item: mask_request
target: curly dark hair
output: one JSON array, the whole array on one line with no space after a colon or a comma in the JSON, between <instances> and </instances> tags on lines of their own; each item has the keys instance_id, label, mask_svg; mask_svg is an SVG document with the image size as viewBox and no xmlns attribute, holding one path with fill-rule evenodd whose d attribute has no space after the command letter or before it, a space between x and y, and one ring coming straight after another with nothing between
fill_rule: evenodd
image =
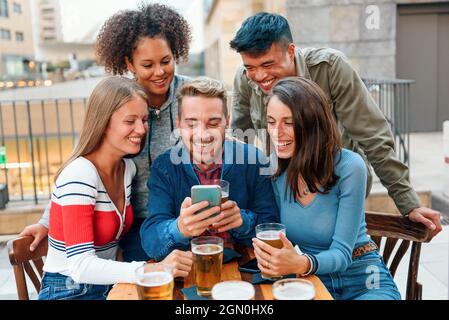
<instances>
[{"instance_id":1,"label":"curly dark hair","mask_svg":"<svg viewBox=\"0 0 449 320\"><path fill-rule=\"evenodd\" d=\"M96 54L100 63L105 66L105 70L110 73L122 75L128 71L125 61L125 56L132 62L132 55L137 46L138 41L143 37L161 37L167 41L176 62L187 61L191 37L191 31L188 22L178 13L173 9L167 6L159 4L150 4L148 5L141 5L138 10L129 10L121 11L115 14L106 21L102 27L97 38L96 47Z\"/></svg>"}]
</instances>

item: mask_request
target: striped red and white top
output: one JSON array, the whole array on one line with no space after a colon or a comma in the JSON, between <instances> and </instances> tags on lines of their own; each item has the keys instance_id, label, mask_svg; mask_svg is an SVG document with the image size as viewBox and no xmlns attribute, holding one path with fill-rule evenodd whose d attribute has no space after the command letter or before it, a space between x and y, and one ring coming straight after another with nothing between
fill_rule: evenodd
<instances>
[{"instance_id":1,"label":"striped red and white top","mask_svg":"<svg viewBox=\"0 0 449 320\"><path fill-rule=\"evenodd\" d=\"M113 284L117 282L134 282L134 271L144 262L136 262L128 263L115 261L118 247L118 242L131 227L133 219L132 207L130 203L131 191L131 183L136 171L135 163L129 159L124 159L125 166L124 183L122 187L125 191L125 206L118 211L108 195L95 166L90 161L83 157L79 157L64 168L57 180L51 198L49 233L49 248L44 268L45 272L58 273L69 276L76 282L94 284Z\"/></svg>"}]
</instances>

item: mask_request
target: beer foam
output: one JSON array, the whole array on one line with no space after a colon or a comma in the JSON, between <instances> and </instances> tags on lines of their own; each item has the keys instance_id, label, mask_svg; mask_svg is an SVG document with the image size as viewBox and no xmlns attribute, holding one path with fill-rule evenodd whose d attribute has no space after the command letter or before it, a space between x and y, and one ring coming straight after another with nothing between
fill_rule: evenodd
<instances>
[{"instance_id":1,"label":"beer foam","mask_svg":"<svg viewBox=\"0 0 449 320\"><path fill-rule=\"evenodd\" d=\"M214 244L201 244L203 245L198 245L192 248L192 252L193 254L202 255L211 255L220 253L223 251L222 247L219 246Z\"/></svg>"},{"instance_id":2,"label":"beer foam","mask_svg":"<svg viewBox=\"0 0 449 320\"><path fill-rule=\"evenodd\" d=\"M255 294L254 287L250 283L242 281L226 281L216 284L212 289L212 296L214 300L249 300L253 298Z\"/></svg>"},{"instance_id":3,"label":"beer foam","mask_svg":"<svg viewBox=\"0 0 449 320\"><path fill-rule=\"evenodd\" d=\"M314 287L308 284L300 282L288 282L273 289L273 295L276 300L311 300L315 297L315 292Z\"/></svg>"},{"instance_id":4,"label":"beer foam","mask_svg":"<svg viewBox=\"0 0 449 320\"><path fill-rule=\"evenodd\" d=\"M262 231L258 233L257 233L256 237L261 240L276 240L280 239L279 234L279 232L283 232L279 230L269 230L267 231Z\"/></svg>"},{"instance_id":5,"label":"beer foam","mask_svg":"<svg viewBox=\"0 0 449 320\"><path fill-rule=\"evenodd\" d=\"M137 282L138 285L145 287L155 287L165 285L173 281L173 276L169 273L161 271L154 271L156 272L151 272L143 274L144 278L140 276Z\"/></svg>"}]
</instances>

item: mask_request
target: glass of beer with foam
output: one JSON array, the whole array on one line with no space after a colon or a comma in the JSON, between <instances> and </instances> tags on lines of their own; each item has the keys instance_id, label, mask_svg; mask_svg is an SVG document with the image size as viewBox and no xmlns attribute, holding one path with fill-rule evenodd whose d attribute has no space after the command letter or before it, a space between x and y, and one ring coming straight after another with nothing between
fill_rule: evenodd
<instances>
[{"instance_id":1,"label":"glass of beer with foam","mask_svg":"<svg viewBox=\"0 0 449 320\"><path fill-rule=\"evenodd\" d=\"M173 300L174 277L173 276L173 267L169 265L158 263L147 263L137 269L135 273L139 296L143 300Z\"/></svg>"},{"instance_id":2,"label":"glass of beer with foam","mask_svg":"<svg viewBox=\"0 0 449 320\"><path fill-rule=\"evenodd\" d=\"M229 188L230 184L228 181L219 179L208 179L210 180L205 180L204 183L206 185L217 185L220 187L221 191L221 205L227 201L229 200ZM213 235L217 233L216 229L211 225L208 229L209 233L209 234ZM211 217L218 215L218 213L210 216Z\"/></svg>"},{"instance_id":3,"label":"glass of beer with foam","mask_svg":"<svg viewBox=\"0 0 449 320\"><path fill-rule=\"evenodd\" d=\"M211 236L195 237L191 242L191 249L193 254L194 262L195 285L197 286L197 294L201 296L211 296L212 287L221 280L221 276L223 257L223 239L218 237Z\"/></svg>"},{"instance_id":4,"label":"glass of beer with foam","mask_svg":"<svg viewBox=\"0 0 449 320\"><path fill-rule=\"evenodd\" d=\"M304 279L294 278L289 279L284 279L277 281L273 284L272 289L273 296L275 300L313 300L315 297L315 290L314 285L309 281Z\"/></svg>"},{"instance_id":5,"label":"glass of beer with foam","mask_svg":"<svg viewBox=\"0 0 449 320\"><path fill-rule=\"evenodd\" d=\"M279 234L280 233L286 234L286 229L285 225L277 223L263 223L265 224L260 224L256 226L255 230L257 238L273 247L280 249L283 245L281 240ZM282 278L282 276L273 276L261 273L261 277L265 279L273 280L277 280Z\"/></svg>"},{"instance_id":6,"label":"glass of beer with foam","mask_svg":"<svg viewBox=\"0 0 449 320\"><path fill-rule=\"evenodd\" d=\"M224 281L216 284L212 289L212 298L215 300L253 300L255 296L255 291L254 287L251 283L243 281L235 280L230 280L228 281Z\"/></svg>"},{"instance_id":7,"label":"glass of beer with foam","mask_svg":"<svg viewBox=\"0 0 449 320\"><path fill-rule=\"evenodd\" d=\"M221 204L222 204L227 201L228 201L229 197L229 182L225 180L215 179L209 179L204 182L205 185L216 185L220 186L221 190Z\"/></svg>"}]
</instances>

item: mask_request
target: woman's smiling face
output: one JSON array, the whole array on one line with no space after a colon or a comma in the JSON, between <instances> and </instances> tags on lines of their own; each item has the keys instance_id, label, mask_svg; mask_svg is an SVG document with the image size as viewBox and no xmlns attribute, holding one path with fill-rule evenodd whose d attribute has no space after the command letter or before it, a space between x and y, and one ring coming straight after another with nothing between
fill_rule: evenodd
<instances>
[{"instance_id":1,"label":"woman's smiling face","mask_svg":"<svg viewBox=\"0 0 449 320\"><path fill-rule=\"evenodd\" d=\"M277 156L282 159L288 159L292 157L294 153L296 143L295 139L294 126L291 109L289 107L280 101L278 97L275 94L269 101L267 107L267 127L270 138L275 147Z\"/></svg>"}]
</instances>

